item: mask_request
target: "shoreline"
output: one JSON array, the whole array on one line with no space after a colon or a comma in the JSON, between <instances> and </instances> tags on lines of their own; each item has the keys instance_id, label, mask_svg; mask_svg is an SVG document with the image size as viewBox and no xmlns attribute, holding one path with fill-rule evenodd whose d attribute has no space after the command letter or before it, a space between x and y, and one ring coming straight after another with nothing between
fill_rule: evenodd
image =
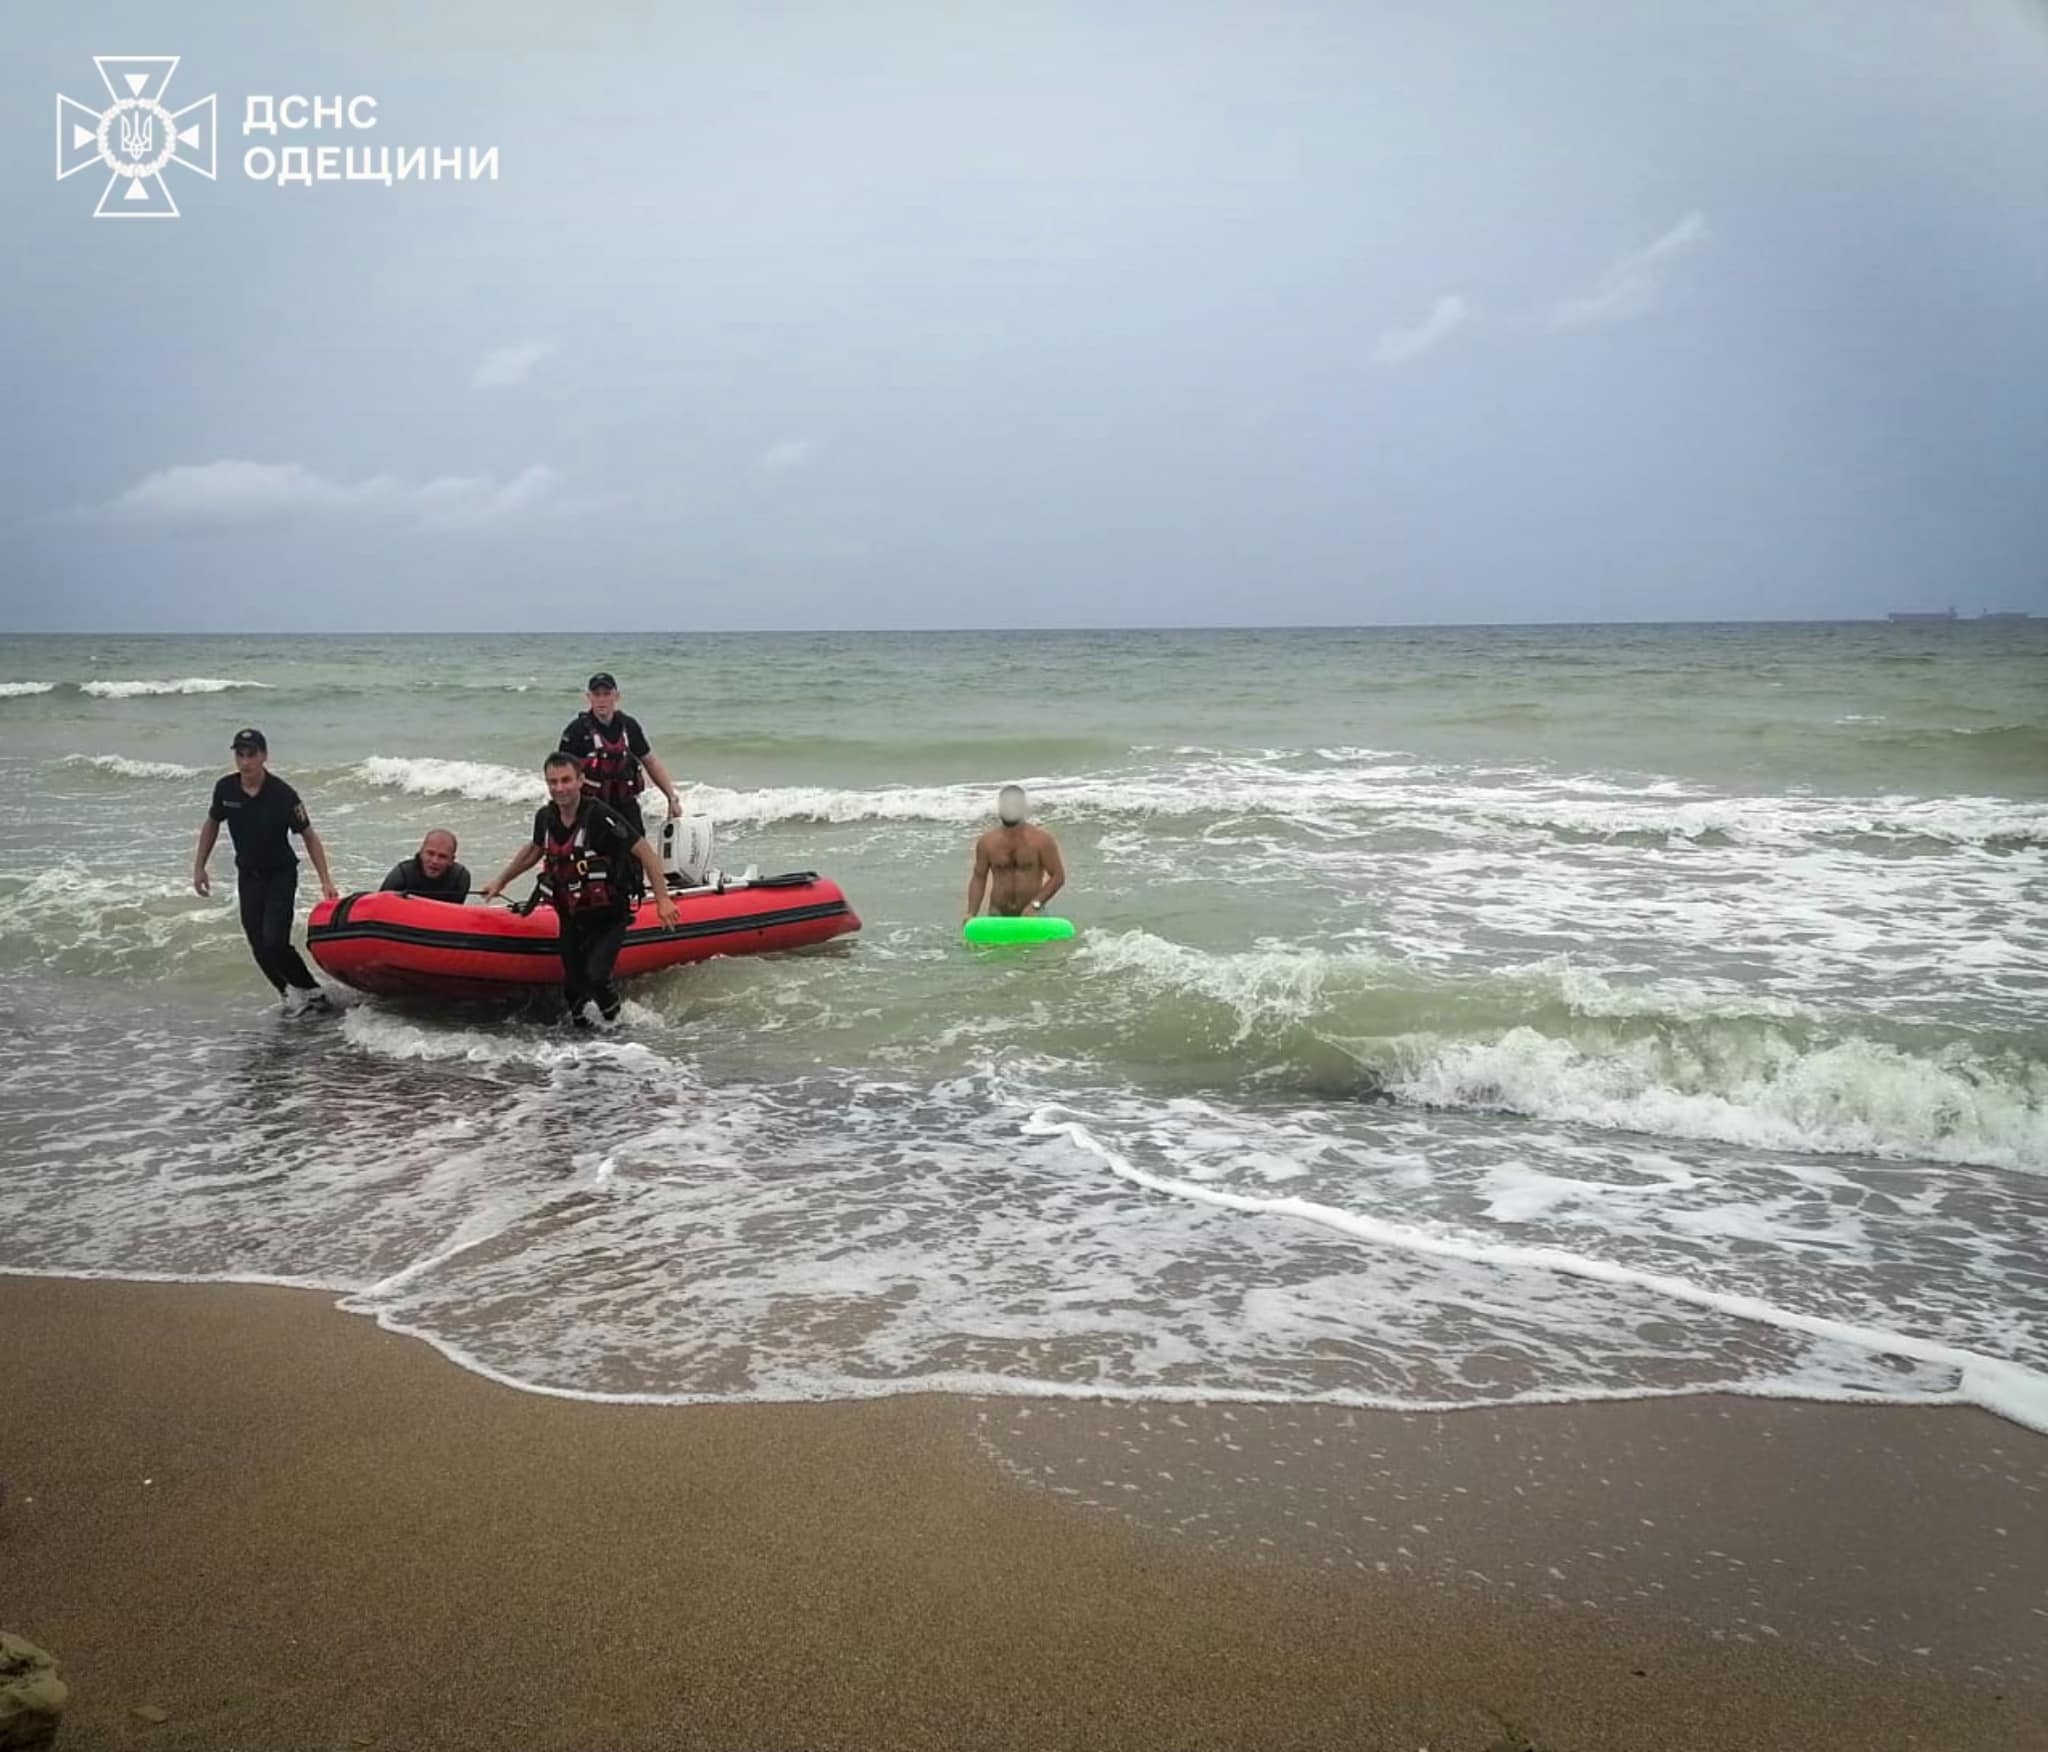
<instances>
[{"instance_id":1,"label":"shoreline","mask_svg":"<svg viewBox=\"0 0 2048 1752\"><path fill-rule=\"evenodd\" d=\"M0 1276L0 1626L49 1648L73 1691L59 1746L1158 1747L1542 1748L1542 1752L1902 1746L1993 1752L2048 1743L2048 1683L2007 1644L2048 1622L2048 1440L1976 1412L1708 1400L1422 1414L1234 1408L913 1397L822 1404L652 1407L575 1402L497 1385L300 1289ZM1659 1559L1612 1531L1627 1516L1665 1520L1685 1558L1767 1544L1790 1571L1730 1583L1759 1595L1775 1635L1740 1643L1713 1622L1713 1591L1658 1603ZM1321 1562L1417 1503L1413 1538L1492 1556L1462 1582L1354 1556L1342 1573ZM1841 1587L1938 1651L1919 1660L1847 1658L1819 1635ZM1614 1587L1554 1604L1508 1588L1513 1573L1594 1546ZM1535 1480L1555 1488L1536 1513L1511 1512Z\"/></svg>"},{"instance_id":2,"label":"shoreline","mask_svg":"<svg viewBox=\"0 0 2048 1752\"><path fill-rule=\"evenodd\" d=\"M422 1344L452 1368L512 1392L575 1404L646 1409L771 1408L929 1398L1118 1406L1130 1410L1295 1409L1370 1417L1459 1418L1472 1414L1568 1411L1657 1404L1679 1406L1699 1401L1820 1407L1847 1411L1952 1412L1985 1417L2021 1436L2048 1440L2048 1430L1987 1398L1971 1397L1961 1389L1939 1394L1806 1393L1727 1386L1650 1387L1458 1402L1402 1401L1330 1396L1285 1397L1254 1389L1093 1386L1007 1375L922 1377L912 1383L778 1398L712 1393L689 1395L568 1387L527 1380L490 1364L455 1342L425 1328L385 1322L374 1309L349 1305L367 1286L357 1282L268 1275L194 1277L171 1272L44 1269L0 1264L0 1278L80 1284L134 1285L215 1291L276 1290L326 1297L334 1311L369 1324L382 1334ZM2000 1359L1959 1351L1953 1354L1992 1368L2017 1367Z\"/></svg>"},{"instance_id":3,"label":"shoreline","mask_svg":"<svg viewBox=\"0 0 2048 1752\"><path fill-rule=\"evenodd\" d=\"M523 1379L483 1360L457 1343L427 1329L385 1322L373 1308L350 1306L367 1286L349 1281L267 1275L194 1277L171 1272L52 1269L0 1265L0 1279L224 1291L275 1290L326 1297L334 1311L365 1322L387 1336L418 1342L458 1371L512 1392L575 1404L648 1409L770 1408L927 1398L1118 1406L1133 1410L1300 1410L1372 1417L1460 1417L1476 1413L1552 1412L1702 1401L1823 1407L1854 1411L1956 1412L1983 1416L2022 1435L2048 1440L2048 1430L1984 1398L1972 1398L1961 1390L1934 1395L1764 1392L1733 1386L1652 1387L1460 1402L1441 1402L1280 1396L1254 1389L1092 1386L1008 1375L923 1377L902 1386L878 1383L869 1391L835 1390L810 1396L760 1397L737 1394L678 1395L559 1386ZM2000 1359L1976 1356L1978 1363L2004 1367Z\"/></svg>"}]
</instances>

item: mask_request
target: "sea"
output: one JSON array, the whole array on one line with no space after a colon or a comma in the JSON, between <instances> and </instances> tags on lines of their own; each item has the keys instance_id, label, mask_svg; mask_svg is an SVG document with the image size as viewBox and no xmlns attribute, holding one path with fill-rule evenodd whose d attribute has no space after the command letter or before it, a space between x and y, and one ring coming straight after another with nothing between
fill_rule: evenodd
<instances>
[{"instance_id":1,"label":"sea","mask_svg":"<svg viewBox=\"0 0 2048 1752\"><path fill-rule=\"evenodd\" d=\"M663 1402L820 1400L919 1392L1441 1408L1699 1393L1973 1405L2048 1431L2048 621L1106 632L0 638L0 1268L12 1273L305 1285L492 1378L544 1393ZM479 884L517 848L544 793L539 768L593 668L612 669L728 869L815 870L842 884L864 928L820 950L683 967L631 984L623 1032L591 1040L544 1019L349 994L335 1018L285 1018L240 939L225 843L209 900L189 887L194 841L232 732L256 724L324 837L343 888L369 888L432 827L452 828ZM972 840L1014 780L1064 847L1074 941L1024 949L970 949L959 938Z\"/></svg>"}]
</instances>

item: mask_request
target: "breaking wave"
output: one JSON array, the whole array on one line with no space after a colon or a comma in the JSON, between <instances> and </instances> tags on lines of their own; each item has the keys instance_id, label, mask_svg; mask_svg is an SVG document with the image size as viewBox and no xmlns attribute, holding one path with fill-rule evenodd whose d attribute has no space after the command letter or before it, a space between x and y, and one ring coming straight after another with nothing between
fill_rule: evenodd
<instances>
[{"instance_id":1,"label":"breaking wave","mask_svg":"<svg viewBox=\"0 0 2048 1752\"><path fill-rule=\"evenodd\" d=\"M142 780L188 780L203 776L201 769L172 762L139 760L112 754L92 756L73 754L60 763L67 766L82 766L113 777Z\"/></svg>"},{"instance_id":2,"label":"breaking wave","mask_svg":"<svg viewBox=\"0 0 2048 1752\"><path fill-rule=\"evenodd\" d=\"M1326 1086L1332 1048L1365 1072L1364 1090L1424 1107L1510 1112L1559 1124L1760 1148L2048 1171L2048 1058L2009 1036L1969 1040L1936 1029L1901 1030L1898 1040L1874 1039L1868 1018L1849 1031L1796 1004L1714 993L1676 983L1631 990L1581 970L1537 970L1483 979L1428 978L1368 955L1276 946L1234 953L1204 952L1139 931L1092 938L1075 958L1091 991L1140 1055L1197 1050L1303 1074Z\"/></svg>"},{"instance_id":3,"label":"breaking wave","mask_svg":"<svg viewBox=\"0 0 2048 1752\"><path fill-rule=\"evenodd\" d=\"M1920 799L1906 796L1858 799L1702 795L1665 780L1633 788L1588 776L1505 785L1389 755L1358 765L1305 767L1280 759L1219 758L1176 769L1022 777L1047 820L1271 816L1331 835L1386 825L1457 834L1506 828L1572 838L1648 844L1721 843L1780 845L1865 840L2013 848L2048 843L2048 806L1993 798ZM967 825L989 818L997 779L982 782L871 787L698 785L687 790L689 808L734 825L900 823ZM537 773L491 762L378 755L350 768L352 778L375 789L494 802L533 802L542 794Z\"/></svg>"},{"instance_id":4,"label":"breaking wave","mask_svg":"<svg viewBox=\"0 0 2048 1752\"><path fill-rule=\"evenodd\" d=\"M351 769L352 776L368 786L421 796L454 796L476 801L536 803L545 794L537 772L488 763L435 758L372 756Z\"/></svg>"},{"instance_id":5,"label":"breaking wave","mask_svg":"<svg viewBox=\"0 0 2048 1752\"><path fill-rule=\"evenodd\" d=\"M96 698L119 699L150 696L199 695L254 689L270 690L271 684L251 680L196 677L188 677L170 680L142 679L97 680L80 683L78 692Z\"/></svg>"}]
</instances>

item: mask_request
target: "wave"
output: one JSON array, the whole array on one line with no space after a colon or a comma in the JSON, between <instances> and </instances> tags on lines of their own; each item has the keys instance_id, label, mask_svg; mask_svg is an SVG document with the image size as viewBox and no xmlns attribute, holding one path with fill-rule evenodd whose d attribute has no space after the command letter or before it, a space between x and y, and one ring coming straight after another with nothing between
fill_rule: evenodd
<instances>
[{"instance_id":1,"label":"wave","mask_svg":"<svg viewBox=\"0 0 2048 1752\"><path fill-rule=\"evenodd\" d=\"M31 681L0 682L0 698L18 698L50 693L56 689L56 683Z\"/></svg>"},{"instance_id":2,"label":"wave","mask_svg":"<svg viewBox=\"0 0 2048 1752\"><path fill-rule=\"evenodd\" d=\"M408 795L458 797L478 801L539 804L546 796L539 771L480 762L445 759L372 756L349 770L352 777L374 788L395 790Z\"/></svg>"},{"instance_id":3,"label":"wave","mask_svg":"<svg viewBox=\"0 0 2048 1752\"><path fill-rule=\"evenodd\" d=\"M1389 1086L1398 1097L1425 1105L1499 1111L1610 1130L1725 1143L1754 1149L1847 1154L2048 1171L2048 1067L1956 1049L1926 1059L1856 1036L1831 1045L1804 1045L1766 1031L1747 1041L1720 1041L1703 1053L1700 1041L1584 1041L1517 1027L1493 1042L1414 1042L1405 1047L1408 1066Z\"/></svg>"},{"instance_id":4,"label":"wave","mask_svg":"<svg viewBox=\"0 0 2048 1752\"><path fill-rule=\"evenodd\" d=\"M239 946L233 907L233 878L215 870L215 899L195 897L188 884L140 867L89 865L73 857L28 876L0 875L0 963L34 963L69 973L95 975L144 971L156 977L190 957Z\"/></svg>"},{"instance_id":5,"label":"wave","mask_svg":"<svg viewBox=\"0 0 2048 1752\"><path fill-rule=\"evenodd\" d=\"M97 680L80 683L77 691L87 696L111 699L124 699L136 697L213 694L231 691L258 689L268 690L273 685L251 680L198 677L187 677L170 680L141 679Z\"/></svg>"},{"instance_id":6,"label":"wave","mask_svg":"<svg viewBox=\"0 0 2048 1752\"><path fill-rule=\"evenodd\" d=\"M84 766L113 777L148 780L189 780L203 776L202 769L171 762L145 761L114 754L96 755L72 754L59 763L68 766Z\"/></svg>"},{"instance_id":7,"label":"wave","mask_svg":"<svg viewBox=\"0 0 2048 1752\"><path fill-rule=\"evenodd\" d=\"M1984 799L1819 800L1749 797L1678 800L1648 786L1627 798L1556 796L1554 787L1532 786L1526 791L1442 782L1415 786L1392 772L1373 779L1275 772L1263 782L1247 777L1159 774L1027 778L1022 780L1049 824L1064 819L1214 819L1268 816L1339 834L1386 826L1454 833L1478 826L1592 841L1650 846L1734 844L1787 846L1822 841L1921 841L1943 845L2009 848L2048 844L2048 806ZM895 786L867 789L831 787L695 788L689 805L723 822L763 825L785 822L974 824L991 817L994 782L982 785ZM490 795L534 796L535 784L522 776L517 792L490 790Z\"/></svg>"},{"instance_id":8,"label":"wave","mask_svg":"<svg viewBox=\"0 0 2048 1752\"><path fill-rule=\"evenodd\" d=\"M1563 837L1646 845L1683 843L1782 846L1821 841L1923 841L1953 845L2017 845L2048 843L2048 806L1990 798L1924 799L1897 795L1876 799L1728 796L1668 801L1611 801L1552 797L1527 800L1499 793L1474 798L1468 808L1473 817L1502 826L1539 830ZM1449 809L1457 808L1456 796L1444 800Z\"/></svg>"},{"instance_id":9,"label":"wave","mask_svg":"<svg viewBox=\"0 0 2048 1752\"><path fill-rule=\"evenodd\" d=\"M1359 1068L1357 1092L1428 1107L1514 1113L1548 1122L1756 1148L2048 1171L2048 1061L2022 1041L1901 1028L1895 1040L1873 1038L1868 1018L1849 1030L1802 1006L1675 983L1628 989L1584 971L1534 969L1482 979L1429 978L1369 955L1275 946L1233 953L1198 950L1139 931L1090 938L1074 958L1121 1043L1140 1059L1250 1063L1254 1075L1277 1070L1327 1090L1333 1051Z\"/></svg>"},{"instance_id":10,"label":"wave","mask_svg":"<svg viewBox=\"0 0 2048 1752\"><path fill-rule=\"evenodd\" d=\"M1700 795L1668 779L1630 786L1588 775L1501 784L1394 756L1330 767L1303 767L1278 755L1196 761L1181 769L1020 776L1048 821L1273 817L1333 836L1386 826L1457 835L1505 830L1621 844L1806 844L1818 841L1908 841L2005 848L2048 843L2048 806L1991 798L1827 798ZM967 826L990 818L998 777L980 783L867 786L691 787L687 807L733 825L919 823ZM488 762L379 755L348 769L351 777L374 788L496 802L536 802L542 793L538 772Z\"/></svg>"}]
</instances>

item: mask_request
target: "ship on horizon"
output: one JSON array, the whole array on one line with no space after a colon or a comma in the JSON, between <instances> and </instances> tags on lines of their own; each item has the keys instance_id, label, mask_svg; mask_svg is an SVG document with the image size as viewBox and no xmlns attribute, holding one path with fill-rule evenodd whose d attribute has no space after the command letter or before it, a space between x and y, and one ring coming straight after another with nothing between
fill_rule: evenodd
<instances>
[{"instance_id":1,"label":"ship on horizon","mask_svg":"<svg viewBox=\"0 0 2048 1752\"><path fill-rule=\"evenodd\" d=\"M1948 623L1963 620L1952 606L1943 611L1891 611L1887 619L1894 624ZM2028 621L2036 617L2029 611L1985 611L1971 618L1979 621L2002 622Z\"/></svg>"}]
</instances>

